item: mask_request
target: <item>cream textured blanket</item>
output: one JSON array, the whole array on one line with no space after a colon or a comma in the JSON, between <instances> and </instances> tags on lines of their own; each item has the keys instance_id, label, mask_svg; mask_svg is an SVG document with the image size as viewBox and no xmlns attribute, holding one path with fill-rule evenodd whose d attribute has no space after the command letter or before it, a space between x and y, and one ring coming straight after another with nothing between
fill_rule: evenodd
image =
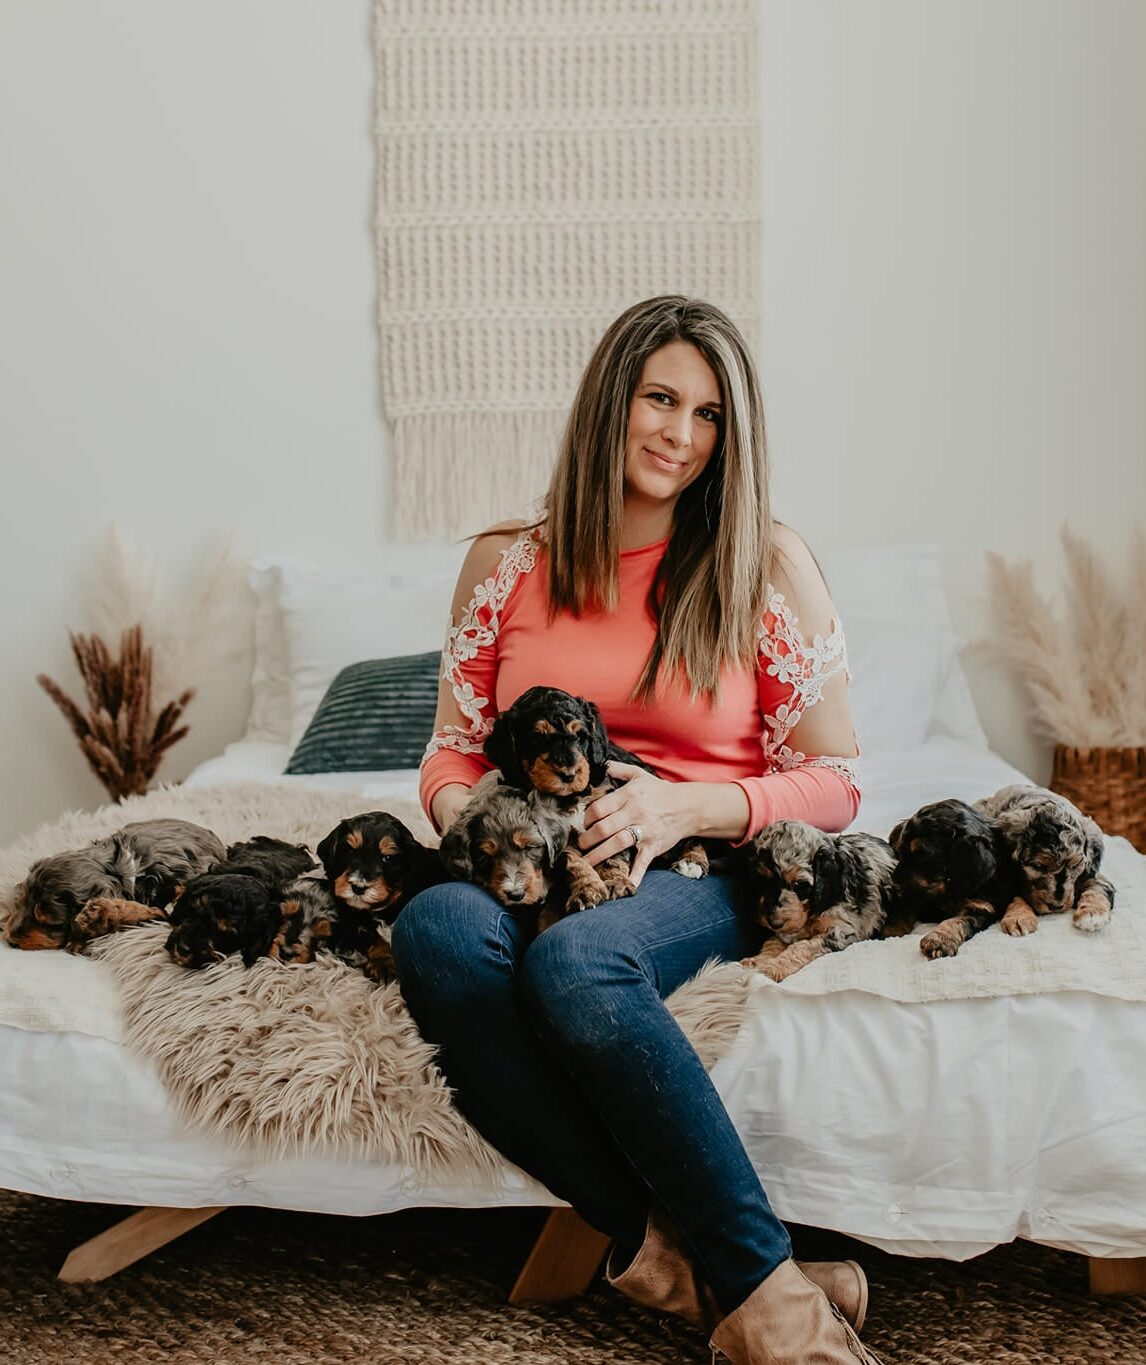
<instances>
[{"instance_id":1,"label":"cream textured blanket","mask_svg":"<svg viewBox=\"0 0 1146 1365\"><path fill-rule=\"evenodd\" d=\"M756 5L749 0L433 0L375 0L378 309L382 395L395 436L397 532L414 537L473 533L505 516L526 514L546 487L564 417L593 346L620 310L650 295L682 292L707 299L728 311L754 343L759 310L760 223Z\"/></svg>"}]
</instances>

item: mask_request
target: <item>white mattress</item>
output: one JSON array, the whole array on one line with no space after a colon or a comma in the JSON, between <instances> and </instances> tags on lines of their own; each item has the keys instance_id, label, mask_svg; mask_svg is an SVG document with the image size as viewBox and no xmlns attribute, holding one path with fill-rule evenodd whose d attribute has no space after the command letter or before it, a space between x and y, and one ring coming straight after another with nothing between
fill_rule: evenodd
<instances>
[{"instance_id":1,"label":"white mattress","mask_svg":"<svg viewBox=\"0 0 1146 1365\"><path fill-rule=\"evenodd\" d=\"M1139 1040L1146 1035L1146 1005L1080 992L907 1004L855 991L816 996L764 991L729 1055L718 1064L713 1076L781 1217L837 1230L901 1254L965 1258L1018 1236L1092 1256L1146 1256L1146 1069L1141 1066ZM477 1206L559 1203L546 1190L507 1164L496 1184L428 1183L407 1167L316 1159L264 1162L181 1126L150 1067L106 1039L0 1027L0 1185L33 1193L111 1203L187 1206L246 1204L344 1214L374 1214L416 1205ZM921 803L944 796L975 798L1022 776L988 751L950 741L933 741L918 749L864 760L865 798L855 827L882 833ZM281 777L286 747L242 742L195 770L189 784L260 780L362 791L365 803L414 792L416 772Z\"/></svg>"}]
</instances>

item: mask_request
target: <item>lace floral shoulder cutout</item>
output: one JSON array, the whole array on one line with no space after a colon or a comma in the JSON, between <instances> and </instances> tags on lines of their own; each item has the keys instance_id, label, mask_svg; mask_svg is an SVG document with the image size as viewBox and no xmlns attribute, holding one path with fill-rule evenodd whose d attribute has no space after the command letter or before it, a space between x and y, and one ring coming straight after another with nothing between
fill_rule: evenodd
<instances>
[{"instance_id":1,"label":"lace floral shoulder cutout","mask_svg":"<svg viewBox=\"0 0 1146 1365\"><path fill-rule=\"evenodd\" d=\"M777 705L773 713L765 715L762 745L768 767L772 770L788 770L803 766L819 766L839 771L859 788L858 764L855 759L832 756L809 756L785 743L808 709L821 701L825 684L842 672L850 682L843 628L838 619L834 620L829 635L815 634L810 642L805 641L784 596L769 584L766 609L759 628L759 650L767 674L791 689L789 699Z\"/></svg>"},{"instance_id":2,"label":"lace floral shoulder cutout","mask_svg":"<svg viewBox=\"0 0 1146 1365\"><path fill-rule=\"evenodd\" d=\"M467 754L482 753L485 739L493 728L493 717L488 713L491 699L476 692L472 682L465 677L463 665L475 658L481 648L495 645L499 633L501 612L520 577L534 569L541 540L540 528L524 530L502 553L492 575L476 585L457 625L450 624L443 652L441 677L450 684L459 713L469 723L465 725L447 725L435 732L426 749L426 757L440 749L450 749Z\"/></svg>"}]
</instances>

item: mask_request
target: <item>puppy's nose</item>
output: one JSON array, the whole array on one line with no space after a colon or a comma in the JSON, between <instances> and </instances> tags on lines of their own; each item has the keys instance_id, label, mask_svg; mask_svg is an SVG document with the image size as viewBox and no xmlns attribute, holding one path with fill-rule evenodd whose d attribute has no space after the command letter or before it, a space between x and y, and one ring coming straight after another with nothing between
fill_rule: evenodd
<instances>
[{"instance_id":1,"label":"puppy's nose","mask_svg":"<svg viewBox=\"0 0 1146 1365\"><path fill-rule=\"evenodd\" d=\"M361 893L369 884L367 880L359 878L351 877L348 879L351 889L356 893Z\"/></svg>"},{"instance_id":2,"label":"puppy's nose","mask_svg":"<svg viewBox=\"0 0 1146 1365\"><path fill-rule=\"evenodd\" d=\"M515 903L520 903L524 898L525 893L524 890L506 888L503 893L507 901Z\"/></svg>"}]
</instances>

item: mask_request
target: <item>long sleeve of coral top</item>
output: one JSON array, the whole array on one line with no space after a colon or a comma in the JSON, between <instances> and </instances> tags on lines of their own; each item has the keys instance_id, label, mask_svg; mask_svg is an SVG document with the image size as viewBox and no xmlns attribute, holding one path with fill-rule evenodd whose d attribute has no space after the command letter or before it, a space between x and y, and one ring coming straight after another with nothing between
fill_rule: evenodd
<instances>
[{"instance_id":1,"label":"long sleeve of coral top","mask_svg":"<svg viewBox=\"0 0 1146 1365\"><path fill-rule=\"evenodd\" d=\"M717 704L690 698L686 684L662 679L653 705L640 706L630 696L653 641L656 627L646 604L666 541L622 553L617 610L548 617L546 551L536 531L522 533L501 555L491 577L475 585L466 609L452 622L443 654L443 713L453 713L430 740L421 768L420 798L428 813L435 794L450 782L471 785L491 767L482 750L496 715L532 685L550 685L591 699L598 705L612 739L650 763L662 778L679 781L737 782L749 802L748 838L776 818L802 819L830 832L846 828L858 810L859 789L856 759L800 752L798 729L806 712L819 702L830 679L847 672L844 639L839 625L807 642L782 595L769 589L767 609L760 627L756 669L725 669Z\"/></svg>"}]
</instances>

